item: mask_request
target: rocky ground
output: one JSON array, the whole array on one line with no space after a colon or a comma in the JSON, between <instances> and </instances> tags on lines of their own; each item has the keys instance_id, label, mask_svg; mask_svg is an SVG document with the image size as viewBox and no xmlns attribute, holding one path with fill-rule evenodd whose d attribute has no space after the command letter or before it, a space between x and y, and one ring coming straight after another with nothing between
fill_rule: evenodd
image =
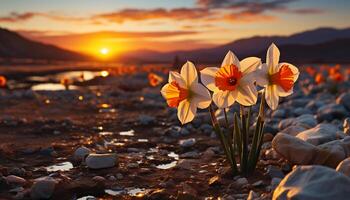
<instances>
[{"instance_id":1,"label":"rocky ground","mask_svg":"<svg viewBox=\"0 0 350 200\"><path fill-rule=\"evenodd\" d=\"M343 81L336 84L330 83L315 84L308 74L302 75L292 96L284 98L276 111L267 111L267 118L263 148L256 173L248 177L232 176L230 169L211 126L210 118L206 110L201 111L192 123L181 127L176 116L176 111L167 107L159 92L161 87L149 87L147 73L138 73L133 75L100 77L76 84L76 90L36 91L26 88L0 91L0 198L5 199L191 199L283 199L287 198L315 199L315 195L321 199L345 199L350 192L350 136L350 85L349 81ZM218 117L222 119L221 112L217 111ZM233 107L231 114L238 108Z\"/></svg>"}]
</instances>

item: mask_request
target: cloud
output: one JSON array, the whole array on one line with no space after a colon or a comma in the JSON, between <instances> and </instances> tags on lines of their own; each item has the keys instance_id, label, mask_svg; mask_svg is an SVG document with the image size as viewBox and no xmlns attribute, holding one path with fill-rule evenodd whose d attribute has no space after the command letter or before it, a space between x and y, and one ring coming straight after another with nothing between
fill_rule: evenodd
<instances>
[{"instance_id":1,"label":"cloud","mask_svg":"<svg viewBox=\"0 0 350 200\"><path fill-rule=\"evenodd\" d=\"M93 16L92 19L101 19L106 20L111 22L122 23L128 20L139 21L145 20L160 19L186 20L205 18L213 15L214 13L208 9L204 8L182 8L170 9L159 8L155 9L125 9L114 12L101 14Z\"/></svg>"},{"instance_id":2,"label":"cloud","mask_svg":"<svg viewBox=\"0 0 350 200\"><path fill-rule=\"evenodd\" d=\"M265 21L263 22L274 21L278 19L278 18L274 16L256 13L247 11L242 11L244 12L233 13L229 13L231 14L224 15L223 19L228 22L235 23L249 23L258 22Z\"/></svg>"},{"instance_id":3,"label":"cloud","mask_svg":"<svg viewBox=\"0 0 350 200\"><path fill-rule=\"evenodd\" d=\"M245 1L241 0L197 0L197 5L198 5L204 8L224 8L237 9L241 9L246 11L263 12L267 10L285 9L286 5L297 0L249 0Z\"/></svg>"},{"instance_id":4,"label":"cloud","mask_svg":"<svg viewBox=\"0 0 350 200\"><path fill-rule=\"evenodd\" d=\"M58 21L79 21L79 22L87 20L85 19L87 18L74 17L61 15L48 13L36 12L26 12L22 13L12 12L9 15L5 16L0 16L0 22L12 22L12 23L16 22L20 22L29 20L36 17L42 17Z\"/></svg>"},{"instance_id":5,"label":"cloud","mask_svg":"<svg viewBox=\"0 0 350 200\"><path fill-rule=\"evenodd\" d=\"M301 8L303 9L298 9L290 10L291 13L300 14L321 14L325 13L325 10L323 10L315 8Z\"/></svg>"},{"instance_id":6,"label":"cloud","mask_svg":"<svg viewBox=\"0 0 350 200\"><path fill-rule=\"evenodd\" d=\"M9 15L5 16L1 16L0 18L0 22L15 22L24 21L32 18L37 15L37 13L31 12L21 13L11 12Z\"/></svg>"}]
</instances>

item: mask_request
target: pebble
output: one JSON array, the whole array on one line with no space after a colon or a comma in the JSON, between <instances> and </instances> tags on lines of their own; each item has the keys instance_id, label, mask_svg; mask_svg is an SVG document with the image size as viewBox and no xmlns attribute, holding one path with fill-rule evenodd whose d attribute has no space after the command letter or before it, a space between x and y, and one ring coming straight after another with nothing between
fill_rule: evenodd
<instances>
[{"instance_id":1,"label":"pebble","mask_svg":"<svg viewBox=\"0 0 350 200\"><path fill-rule=\"evenodd\" d=\"M239 178L233 183L238 187L242 187L248 184L248 180L244 177L240 178Z\"/></svg>"},{"instance_id":2,"label":"pebble","mask_svg":"<svg viewBox=\"0 0 350 200\"><path fill-rule=\"evenodd\" d=\"M276 189L277 185L278 186L282 179L281 178L277 178L275 177L271 179L271 185L270 183L271 187L272 190Z\"/></svg>"},{"instance_id":3,"label":"pebble","mask_svg":"<svg viewBox=\"0 0 350 200\"><path fill-rule=\"evenodd\" d=\"M349 157L345 159L339 163L336 169L336 171L340 172L349 177L350 177L350 157Z\"/></svg>"},{"instance_id":4,"label":"pebble","mask_svg":"<svg viewBox=\"0 0 350 200\"><path fill-rule=\"evenodd\" d=\"M192 147L196 142L196 139L194 138L190 138L188 139L180 140L179 143L180 146L184 148Z\"/></svg>"},{"instance_id":5,"label":"pebble","mask_svg":"<svg viewBox=\"0 0 350 200\"><path fill-rule=\"evenodd\" d=\"M112 154L89 154L86 159L86 163L89 168L92 169L98 169L114 167L117 163L117 155L114 153L110 153Z\"/></svg>"},{"instance_id":6,"label":"pebble","mask_svg":"<svg viewBox=\"0 0 350 200\"><path fill-rule=\"evenodd\" d=\"M290 135L282 133L278 133L274 138L272 142L272 145L275 151L294 164L312 164L312 163L315 159L318 152L318 151L317 147L300 139Z\"/></svg>"},{"instance_id":7,"label":"pebble","mask_svg":"<svg viewBox=\"0 0 350 200\"><path fill-rule=\"evenodd\" d=\"M261 180L255 182L251 185L254 187L259 187L263 185L265 183Z\"/></svg>"},{"instance_id":8,"label":"pebble","mask_svg":"<svg viewBox=\"0 0 350 200\"><path fill-rule=\"evenodd\" d=\"M22 186L26 184L28 182L23 178L18 176L12 175L10 175L6 177L6 179L9 184L18 185Z\"/></svg>"},{"instance_id":9,"label":"pebble","mask_svg":"<svg viewBox=\"0 0 350 200\"><path fill-rule=\"evenodd\" d=\"M258 194L256 193L252 190L251 189L248 195L247 200L254 200L258 198Z\"/></svg>"},{"instance_id":10,"label":"pebble","mask_svg":"<svg viewBox=\"0 0 350 200\"><path fill-rule=\"evenodd\" d=\"M350 93L344 93L342 94L336 99L336 103L342 105L348 110L350 111Z\"/></svg>"},{"instance_id":11,"label":"pebble","mask_svg":"<svg viewBox=\"0 0 350 200\"><path fill-rule=\"evenodd\" d=\"M187 152L183 154L180 154L179 157L183 159L184 158L199 158L200 156L200 154L196 151L189 151L191 152Z\"/></svg>"},{"instance_id":12,"label":"pebble","mask_svg":"<svg viewBox=\"0 0 350 200\"><path fill-rule=\"evenodd\" d=\"M149 125L155 123L155 121L156 121L154 117L147 115L140 115L139 118L139 123L142 125Z\"/></svg>"},{"instance_id":13,"label":"pebble","mask_svg":"<svg viewBox=\"0 0 350 200\"><path fill-rule=\"evenodd\" d=\"M341 119L349 115L349 113L345 108L343 105L337 104L331 103L333 104L328 104L321 107L317 110L317 119L320 121L331 121L335 119Z\"/></svg>"},{"instance_id":14,"label":"pebble","mask_svg":"<svg viewBox=\"0 0 350 200\"><path fill-rule=\"evenodd\" d=\"M79 161L83 161L87 155L88 156L91 152L92 151L88 148L84 146L80 146L82 147L77 148L74 153L73 156L74 160Z\"/></svg>"},{"instance_id":15,"label":"pebble","mask_svg":"<svg viewBox=\"0 0 350 200\"><path fill-rule=\"evenodd\" d=\"M272 178L283 178L285 177L284 173L279 169L281 168L272 165L268 165L266 170L266 174L267 174Z\"/></svg>"},{"instance_id":16,"label":"pebble","mask_svg":"<svg viewBox=\"0 0 350 200\"><path fill-rule=\"evenodd\" d=\"M328 124L324 123L326 124L320 124L315 127L304 131L298 134L296 137L301 139L305 141L314 145L318 145L331 141L338 139L343 137L340 132L340 131L337 127L332 124Z\"/></svg>"},{"instance_id":17,"label":"pebble","mask_svg":"<svg viewBox=\"0 0 350 200\"><path fill-rule=\"evenodd\" d=\"M94 176L92 179L93 181L98 182L105 182L106 180L104 177L100 176Z\"/></svg>"},{"instance_id":18,"label":"pebble","mask_svg":"<svg viewBox=\"0 0 350 200\"><path fill-rule=\"evenodd\" d=\"M40 180L37 180L32 186L30 190L30 195L31 199L49 199L52 195L55 189L57 183L53 178L49 177L43 177L45 178L40 178Z\"/></svg>"},{"instance_id":19,"label":"pebble","mask_svg":"<svg viewBox=\"0 0 350 200\"><path fill-rule=\"evenodd\" d=\"M343 131L345 134L350 135L350 118L346 118L343 123Z\"/></svg>"},{"instance_id":20,"label":"pebble","mask_svg":"<svg viewBox=\"0 0 350 200\"><path fill-rule=\"evenodd\" d=\"M298 166L283 179L278 186L274 191L272 200L289 199L305 199L312 200L310 199L325 200L335 199L340 200L345 200L349 199L350 189L350 178L330 168L316 165L310 166Z\"/></svg>"},{"instance_id":21,"label":"pebble","mask_svg":"<svg viewBox=\"0 0 350 200\"><path fill-rule=\"evenodd\" d=\"M290 126L282 130L281 132L284 133L294 136L298 135L299 133L304 131L308 129L302 126L297 125L293 125L291 126Z\"/></svg>"}]
</instances>

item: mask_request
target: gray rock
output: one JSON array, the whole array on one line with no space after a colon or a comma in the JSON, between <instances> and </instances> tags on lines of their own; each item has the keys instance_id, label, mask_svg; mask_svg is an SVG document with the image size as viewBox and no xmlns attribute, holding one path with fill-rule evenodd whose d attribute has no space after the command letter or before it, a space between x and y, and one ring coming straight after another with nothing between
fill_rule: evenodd
<instances>
[{"instance_id":1,"label":"gray rock","mask_svg":"<svg viewBox=\"0 0 350 200\"><path fill-rule=\"evenodd\" d=\"M181 128L180 134L184 136L191 134L190 133L190 131L186 128Z\"/></svg>"},{"instance_id":2,"label":"gray rock","mask_svg":"<svg viewBox=\"0 0 350 200\"><path fill-rule=\"evenodd\" d=\"M188 139L180 140L179 143L180 146L184 148L192 147L196 142L196 139L194 138L190 138Z\"/></svg>"},{"instance_id":3,"label":"gray rock","mask_svg":"<svg viewBox=\"0 0 350 200\"><path fill-rule=\"evenodd\" d=\"M268 166L267 167L267 171L266 173L272 178L284 178L285 176L283 172L277 167L275 166L270 165Z\"/></svg>"},{"instance_id":4,"label":"gray rock","mask_svg":"<svg viewBox=\"0 0 350 200\"><path fill-rule=\"evenodd\" d=\"M340 172L346 175L346 176L350 177L350 157L349 157L345 159L339 163L336 169L336 171Z\"/></svg>"},{"instance_id":5,"label":"gray rock","mask_svg":"<svg viewBox=\"0 0 350 200\"><path fill-rule=\"evenodd\" d=\"M27 181L23 178L18 176L12 175L10 175L6 177L6 179L9 184L18 185L22 186L26 184Z\"/></svg>"},{"instance_id":6,"label":"gray rock","mask_svg":"<svg viewBox=\"0 0 350 200\"><path fill-rule=\"evenodd\" d=\"M306 108L298 107L300 108L297 108L293 110L293 114L296 116L300 116L304 114L312 114L314 113L310 110Z\"/></svg>"},{"instance_id":7,"label":"gray rock","mask_svg":"<svg viewBox=\"0 0 350 200\"><path fill-rule=\"evenodd\" d=\"M282 179L280 178L272 178L271 181L271 189L273 190L278 186Z\"/></svg>"},{"instance_id":8,"label":"gray rock","mask_svg":"<svg viewBox=\"0 0 350 200\"><path fill-rule=\"evenodd\" d=\"M348 116L348 112L343 105L337 104L327 104L327 105L320 107L317 111L317 119L320 121L331 121L334 119L341 119L347 116Z\"/></svg>"},{"instance_id":9,"label":"gray rock","mask_svg":"<svg viewBox=\"0 0 350 200\"><path fill-rule=\"evenodd\" d=\"M345 134L350 135L350 118L346 118L343 123L343 131Z\"/></svg>"},{"instance_id":10,"label":"gray rock","mask_svg":"<svg viewBox=\"0 0 350 200\"><path fill-rule=\"evenodd\" d=\"M304 131L299 133L296 137L297 137L305 141L314 145L318 145L331 141L338 139L340 139L343 137L337 127L331 124L320 124L315 127Z\"/></svg>"},{"instance_id":11,"label":"gray rock","mask_svg":"<svg viewBox=\"0 0 350 200\"><path fill-rule=\"evenodd\" d=\"M139 118L139 123L142 125L149 125L154 123L155 122L155 118L153 116L145 115L140 115Z\"/></svg>"},{"instance_id":12,"label":"gray rock","mask_svg":"<svg viewBox=\"0 0 350 200\"><path fill-rule=\"evenodd\" d=\"M286 110L284 109L280 109L276 110L272 113L271 117L274 118L284 118L288 117L287 114Z\"/></svg>"},{"instance_id":13,"label":"gray rock","mask_svg":"<svg viewBox=\"0 0 350 200\"><path fill-rule=\"evenodd\" d=\"M32 186L30 191L30 195L32 199L49 199L52 195L55 189L57 182L53 178L49 177L45 177L37 180Z\"/></svg>"},{"instance_id":14,"label":"gray rock","mask_svg":"<svg viewBox=\"0 0 350 200\"><path fill-rule=\"evenodd\" d=\"M348 136L341 140L337 140L333 141L317 146L320 150L320 154L324 153L323 157L325 158L325 162L322 164L335 168L341 161L350 156L350 137Z\"/></svg>"},{"instance_id":15,"label":"gray rock","mask_svg":"<svg viewBox=\"0 0 350 200\"><path fill-rule=\"evenodd\" d=\"M88 148L84 146L80 146L82 147L77 148L74 153L73 156L74 160L81 161L83 161L87 155L88 156L91 152L92 151Z\"/></svg>"},{"instance_id":16,"label":"gray rock","mask_svg":"<svg viewBox=\"0 0 350 200\"><path fill-rule=\"evenodd\" d=\"M278 127L281 130L283 130L290 126L300 126L306 128L311 128L317 125L317 121L313 115L309 114L303 114L296 118L288 118L280 121Z\"/></svg>"},{"instance_id":17,"label":"gray rock","mask_svg":"<svg viewBox=\"0 0 350 200\"><path fill-rule=\"evenodd\" d=\"M306 98L298 98L300 99L295 99L291 100L287 103L288 105L295 108L296 107L303 107L309 103L310 101L310 99Z\"/></svg>"},{"instance_id":18,"label":"gray rock","mask_svg":"<svg viewBox=\"0 0 350 200\"><path fill-rule=\"evenodd\" d=\"M290 135L282 133L278 133L274 138L272 142L272 147L282 156L294 164L312 164L318 152L318 151L317 147L300 139Z\"/></svg>"},{"instance_id":19,"label":"gray rock","mask_svg":"<svg viewBox=\"0 0 350 200\"><path fill-rule=\"evenodd\" d=\"M282 130L281 132L292 136L295 136L304 131L307 130L305 127L297 125L294 125L290 126Z\"/></svg>"},{"instance_id":20,"label":"gray rock","mask_svg":"<svg viewBox=\"0 0 350 200\"><path fill-rule=\"evenodd\" d=\"M342 94L336 99L336 103L339 104L343 105L346 109L350 111L350 93L344 93Z\"/></svg>"},{"instance_id":21,"label":"gray rock","mask_svg":"<svg viewBox=\"0 0 350 200\"><path fill-rule=\"evenodd\" d=\"M196 151L189 151L191 152L187 152L183 154L180 154L179 156L181 159L186 158L199 158L200 156L200 154Z\"/></svg>"},{"instance_id":22,"label":"gray rock","mask_svg":"<svg viewBox=\"0 0 350 200\"><path fill-rule=\"evenodd\" d=\"M316 100L311 100L306 106L306 108L314 112L316 112L318 108L322 107L323 105L324 107L324 103L322 101Z\"/></svg>"},{"instance_id":23,"label":"gray rock","mask_svg":"<svg viewBox=\"0 0 350 200\"><path fill-rule=\"evenodd\" d=\"M114 153L110 153L112 154L90 154L86 159L86 163L89 168L94 169L98 169L114 167L117 163L117 155Z\"/></svg>"},{"instance_id":24,"label":"gray rock","mask_svg":"<svg viewBox=\"0 0 350 200\"><path fill-rule=\"evenodd\" d=\"M248 184L248 180L246 178L242 177L243 178L239 178L233 183L238 187L242 187Z\"/></svg>"},{"instance_id":25,"label":"gray rock","mask_svg":"<svg viewBox=\"0 0 350 200\"><path fill-rule=\"evenodd\" d=\"M316 165L317 166L298 166L283 179L280 183L276 189L273 194L273 200L290 199L324 200L335 199L340 200L344 200L349 199L350 188L349 186L350 182L350 178L330 168Z\"/></svg>"}]
</instances>

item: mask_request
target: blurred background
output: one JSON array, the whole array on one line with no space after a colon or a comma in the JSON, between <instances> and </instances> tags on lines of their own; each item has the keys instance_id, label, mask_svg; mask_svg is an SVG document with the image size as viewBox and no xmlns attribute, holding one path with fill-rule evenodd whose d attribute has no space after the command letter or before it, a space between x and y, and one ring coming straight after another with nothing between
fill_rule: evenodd
<instances>
[{"instance_id":1,"label":"blurred background","mask_svg":"<svg viewBox=\"0 0 350 200\"><path fill-rule=\"evenodd\" d=\"M349 15L350 2L345 0L328 1L324 0L206 0L179 0L175 1L157 0L133 0L129 1L117 0L103 0L99 1L81 0L42 1L38 0L1 0L0 15L0 55L2 63L42 61L40 62L69 60L80 61L95 61L125 63L171 63L189 60L199 63L219 63L226 52L231 49L241 58L249 55L265 57L266 49L274 41L282 50L282 59L300 63L344 63L350 61L348 54L350 43Z\"/></svg>"}]
</instances>

